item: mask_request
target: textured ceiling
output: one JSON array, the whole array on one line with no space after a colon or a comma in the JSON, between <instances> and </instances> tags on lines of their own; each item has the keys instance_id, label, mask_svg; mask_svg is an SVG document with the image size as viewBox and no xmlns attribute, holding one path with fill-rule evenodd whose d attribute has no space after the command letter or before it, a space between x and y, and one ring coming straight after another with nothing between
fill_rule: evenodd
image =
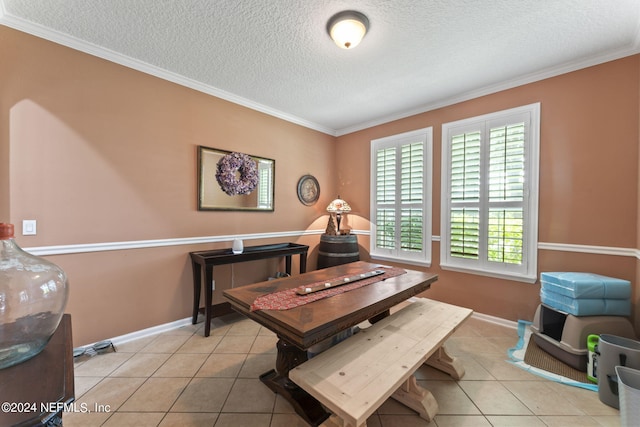
<instances>
[{"instance_id":1,"label":"textured ceiling","mask_svg":"<svg viewBox=\"0 0 640 427\"><path fill-rule=\"evenodd\" d=\"M231 0L0 0L0 23L42 37L329 134L340 135L369 126L544 78L640 52L640 0ZM349 51L335 46L326 33L326 22L334 13L349 9L360 11L370 19L370 31L359 46Z\"/></svg>"}]
</instances>

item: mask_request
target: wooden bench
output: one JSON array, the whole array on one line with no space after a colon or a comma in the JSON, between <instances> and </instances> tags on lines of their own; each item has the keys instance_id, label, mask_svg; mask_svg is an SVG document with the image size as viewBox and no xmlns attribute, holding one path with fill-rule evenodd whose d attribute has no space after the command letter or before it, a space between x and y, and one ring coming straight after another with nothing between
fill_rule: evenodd
<instances>
[{"instance_id":1,"label":"wooden bench","mask_svg":"<svg viewBox=\"0 0 640 427\"><path fill-rule=\"evenodd\" d=\"M414 373L424 362L446 372L459 380L464 374L464 369L459 361L447 354L443 346L444 341L472 314L472 310L422 298L416 298L409 305L300 365L289 372L289 378L314 397L334 414L322 426L366 427L366 421L388 397L392 397L419 413L421 417L430 422L438 411L437 402L431 393L417 384Z\"/></svg>"}]
</instances>

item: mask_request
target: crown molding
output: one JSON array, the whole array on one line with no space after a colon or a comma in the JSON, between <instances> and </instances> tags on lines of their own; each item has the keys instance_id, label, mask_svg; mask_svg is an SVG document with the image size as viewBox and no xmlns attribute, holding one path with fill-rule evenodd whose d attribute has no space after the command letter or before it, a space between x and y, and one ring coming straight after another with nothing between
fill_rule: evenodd
<instances>
[{"instance_id":1,"label":"crown molding","mask_svg":"<svg viewBox=\"0 0 640 427\"><path fill-rule=\"evenodd\" d=\"M181 75L130 57L97 45L22 19L7 12L3 1L0 0L0 24L73 49L135 70L233 103L283 120L301 126L332 136L336 136L335 130L278 110L228 92Z\"/></svg>"},{"instance_id":2,"label":"crown molding","mask_svg":"<svg viewBox=\"0 0 640 427\"><path fill-rule=\"evenodd\" d=\"M4 0L0 0L0 24L109 61L159 78L245 107L328 135L338 137L393 121L402 119L473 99L582 69L640 53L640 23L634 42L625 48L612 51L602 55L581 59L543 70L493 85L488 85L479 89L443 99L411 109L384 116L355 125L339 129L333 129L275 109L192 79L105 48L25 20L7 12L4 4Z\"/></svg>"},{"instance_id":3,"label":"crown molding","mask_svg":"<svg viewBox=\"0 0 640 427\"><path fill-rule=\"evenodd\" d=\"M626 57L640 53L640 29L634 42L626 48L612 51L602 55L581 59L546 69L493 85L489 85L476 90L443 99L409 110L382 117L356 125L336 130L335 135L339 137L345 135L394 121L421 114L441 108L503 91L575 71Z\"/></svg>"}]
</instances>

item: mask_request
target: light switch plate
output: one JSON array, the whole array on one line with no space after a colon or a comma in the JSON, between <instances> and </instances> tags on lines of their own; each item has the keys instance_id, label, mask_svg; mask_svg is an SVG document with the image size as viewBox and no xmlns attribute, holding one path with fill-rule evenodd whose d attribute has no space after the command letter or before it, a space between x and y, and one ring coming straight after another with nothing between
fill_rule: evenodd
<instances>
[{"instance_id":1,"label":"light switch plate","mask_svg":"<svg viewBox=\"0 0 640 427\"><path fill-rule=\"evenodd\" d=\"M37 230L36 226L37 228L36 220L23 220L22 225L22 234L25 235L36 235Z\"/></svg>"}]
</instances>

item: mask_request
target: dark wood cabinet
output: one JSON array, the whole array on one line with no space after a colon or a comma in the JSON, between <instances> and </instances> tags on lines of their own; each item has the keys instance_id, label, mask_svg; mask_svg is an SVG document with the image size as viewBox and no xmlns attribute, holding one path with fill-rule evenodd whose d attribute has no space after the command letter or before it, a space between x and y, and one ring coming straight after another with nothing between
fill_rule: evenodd
<instances>
[{"instance_id":1,"label":"dark wood cabinet","mask_svg":"<svg viewBox=\"0 0 640 427\"><path fill-rule=\"evenodd\" d=\"M21 427L42 426L62 426L62 414L65 408L70 408L74 399L74 373L71 316L65 313L56 331L43 351L34 357L17 365L0 370L0 404L4 405L0 413L0 426L17 426Z\"/></svg>"}]
</instances>

